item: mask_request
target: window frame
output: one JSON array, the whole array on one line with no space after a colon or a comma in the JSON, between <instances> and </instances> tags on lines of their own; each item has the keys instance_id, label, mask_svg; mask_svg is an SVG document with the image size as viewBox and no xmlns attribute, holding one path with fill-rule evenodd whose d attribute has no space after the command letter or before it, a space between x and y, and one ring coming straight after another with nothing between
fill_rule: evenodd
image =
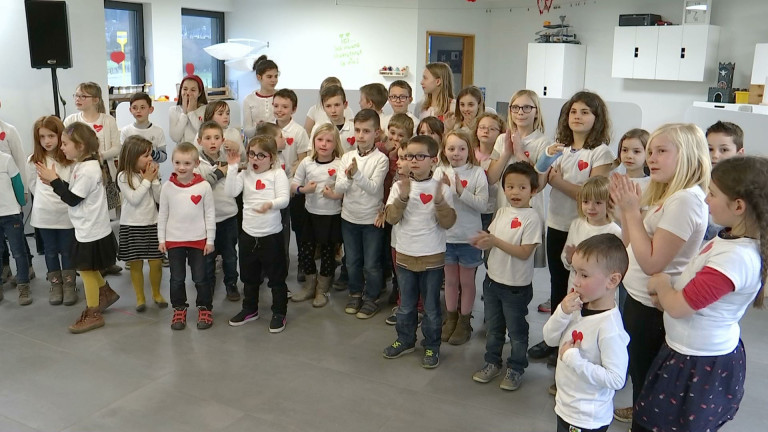
<instances>
[{"instance_id":1,"label":"window frame","mask_svg":"<svg viewBox=\"0 0 768 432\"><path fill-rule=\"evenodd\" d=\"M217 22L216 28L211 28L211 34L218 36L218 41L212 41L212 45L226 42L225 35L225 13L223 12L184 8L181 8L181 13L182 17L187 16L209 18ZM224 61L211 57L216 63L215 71L211 78L211 87L217 88L224 87L226 84L225 68Z\"/></svg>"},{"instance_id":2,"label":"window frame","mask_svg":"<svg viewBox=\"0 0 768 432\"><path fill-rule=\"evenodd\" d=\"M110 0L104 0L104 9L109 9L135 12L135 17L134 21L135 29L132 38L136 48L132 60L138 67L135 68L136 80L135 84L142 84L146 83L146 69L147 61L145 49L144 16L143 4L139 3L133 3ZM132 70L132 82L134 79L134 70Z\"/></svg>"}]
</instances>

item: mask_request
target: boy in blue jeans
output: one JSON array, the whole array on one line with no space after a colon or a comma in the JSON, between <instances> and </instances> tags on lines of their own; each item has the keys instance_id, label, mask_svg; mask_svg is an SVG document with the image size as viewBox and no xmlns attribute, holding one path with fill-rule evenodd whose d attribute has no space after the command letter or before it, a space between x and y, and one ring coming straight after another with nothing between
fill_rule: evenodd
<instances>
[{"instance_id":1,"label":"boy in blue jeans","mask_svg":"<svg viewBox=\"0 0 768 432\"><path fill-rule=\"evenodd\" d=\"M385 349L383 354L385 358L392 359L414 351L417 325L417 301L422 297L426 315L422 322L423 345L425 350L421 366L431 369L438 366L442 324L441 313L440 290L444 275L443 271L446 247L446 232L456 221L452 195L448 186L433 178L432 168L436 165L439 147L437 142L429 136L419 135L409 140L404 157L406 164L398 182L393 185L385 209L386 222L398 226L396 250L396 260L401 303L396 315L397 340Z\"/></svg>"},{"instance_id":2,"label":"boy in blue jeans","mask_svg":"<svg viewBox=\"0 0 768 432\"><path fill-rule=\"evenodd\" d=\"M21 206L25 205L24 188L20 172L13 159L10 155L0 151L0 194L3 198L0 202L0 256L3 252L5 242L1 240L7 236L9 247L16 262L17 272L16 278L19 295L18 300L19 305L28 305L33 301L30 295L29 276L29 267L28 256L24 244L26 240L24 236ZM2 288L0 285L0 301L3 297ZM15 200L9 198L15 196Z\"/></svg>"}]
</instances>

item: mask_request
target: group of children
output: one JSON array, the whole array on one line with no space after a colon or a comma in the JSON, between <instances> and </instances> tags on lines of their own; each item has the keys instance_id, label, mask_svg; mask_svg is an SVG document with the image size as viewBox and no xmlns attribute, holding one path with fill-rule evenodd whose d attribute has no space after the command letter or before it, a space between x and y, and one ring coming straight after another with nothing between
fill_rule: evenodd
<instances>
[{"instance_id":1,"label":"group of children","mask_svg":"<svg viewBox=\"0 0 768 432\"><path fill-rule=\"evenodd\" d=\"M483 364L471 378L485 384L503 373L500 389L517 390L530 358L549 358L557 368L553 387L559 430L605 431L613 418L633 422L632 431L665 430L673 422L688 430L715 429L733 417L743 396L744 352L737 325L750 303L762 306L768 241L768 160L756 157L727 158L743 152L743 135L736 124L718 122L704 133L694 125L668 124L651 133L635 128L620 139L617 158L609 147L611 134L608 108L598 95L582 90L562 105L554 142L545 136L538 95L526 89L511 97L507 121L485 109L482 93L470 86L453 98L450 68L440 62L427 65L421 84L426 96L410 114L411 88L406 81L362 86L359 112L352 118L342 85L333 77L322 82L319 107L313 107L303 128L292 118L299 103L293 90L276 90L279 73L274 61L261 57L253 64L261 89L244 99L244 136L230 127L227 103L208 103L201 80L194 75L183 78L171 117L173 175L162 185L157 164L167 160L162 130L149 121L153 100L143 93L132 97L130 109L136 121L118 133L113 119L104 112L100 89L87 82L78 87L75 100L81 112L63 122L52 116L36 121L28 187L33 194L32 223L43 235L51 304L76 303L75 270L80 271L87 308L69 330L76 334L104 326L102 312L119 298L99 273L119 259L128 263L140 313L145 310L143 260L148 260L153 301L160 308L169 306L161 293L162 262L166 255L170 266L171 328L186 328L186 268L189 264L196 290L197 328L211 328L216 256L220 254L227 299L240 301L237 278L243 282L242 310L228 321L236 327L259 318L259 288L265 278L273 296L270 333L285 329L289 292L286 285L290 231L295 235L302 288L290 299L324 307L334 283L350 289L344 311L365 320L377 314L387 273L396 273L393 285L398 305L386 322L395 325L397 339L383 351L390 360L415 351L417 326L422 325L423 368L438 367L442 342L460 345L470 340L477 268L484 265L483 300L487 341ZM25 180L11 157L0 152L0 188L16 201L3 200L0 225L16 260L20 304L31 302L21 218ZM529 349L527 313L533 294L533 268L541 263L545 249L550 276L551 315L543 330L545 340ZM633 407L613 409L613 393L624 386L627 371L633 382ZM109 210L119 208L119 244L111 232ZM107 185L112 180L119 190L120 205L112 205ZM342 281L334 280L343 243ZM511 350L504 365L505 335ZM381 112L388 99L394 114ZM551 185L548 204L541 192Z\"/></svg>"}]
</instances>

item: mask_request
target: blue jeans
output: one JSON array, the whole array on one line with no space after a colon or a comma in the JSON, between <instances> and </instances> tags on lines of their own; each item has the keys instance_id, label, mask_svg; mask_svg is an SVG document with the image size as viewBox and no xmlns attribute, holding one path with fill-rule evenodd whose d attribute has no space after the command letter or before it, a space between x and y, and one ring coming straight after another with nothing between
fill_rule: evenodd
<instances>
[{"instance_id":1,"label":"blue jeans","mask_svg":"<svg viewBox=\"0 0 768 432\"><path fill-rule=\"evenodd\" d=\"M350 295L358 295L363 294L363 287L365 283L364 299L375 300L379 297L384 285L381 261L381 251L384 238L384 230L376 227L372 224L368 225L355 224L342 219L341 224L342 235L349 279L348 286Z\"/></svg>"},{"instance_id":2,"label":"blue jeans","mask_svg":"<svg viewBox=\"0 0 768 432\"><path fill-rule=\"evenodd\" d=\"M203 306L212 311L212 290L210 285L208 285L205 272L205 261L206 257L203 254L203 250L191 247L176 247L167 250L170 266L170 291L171 303L173 308L188 308L186 289L186 268L188 262L190 269L193 282L197 291L196 306Z\"/></svg>"},{"instance_id":3,"label":"blue jeans","mask_svg":"<svg viewBox=\"0 0 768 432\"><path fill-rule=\"evenodd\" d=\"M507 366L521 374L528 365L527 355L529 332L529 325L526 319L529 304L533 298L532 285L522 286L510 286L498 283L486 276L483 285L483 292L485 315L487 330L486 352L484 357L485 361L498 366L502 366L502 353L505 342L504 331L508 331L510 339L510 354L507 360Z\"/></svg>"},{"instance_id":4,"label":"blue jeans","mask_svg":"<svg viewBox=\"0 0 768 432\"><path fill-rule=\"evenodd\" d=\"M72 246L75 239L74 234L74 229L52 229L40 228L39 231L43 241L46 266L48 272L63 270L75 270L71 262L70 257Z\"/></svg>"},{"instance_id":5,"label":"blue jeans","mask_svg":"<svg viewBox=\"0 0 768 432\"><path fill-rule=\"evenodd\" d=\"M236 249L239 231L237 221L237 217L233 216L216 224L216 234L214 242L215 252L205 256L206 264L206 280L212 291L216 285L215 266L215 258L217 253L222 256L222 267L224 275L224 284L227 290L236 285L238 277L237 264L237 253Z\"/></svg>"},{"instance_id":6,"label":"blue jeans","mask_svg":"<svg viewBox=\"0 0 768 432\"><path fill-rule=\"evenodd\" d=\"M29 264L27 250L25 246L26 240L24 233L24 224L21 214L0 216L0 239L7 238L11 252L15 261L17 270L16 277L17 283L22 284L29 283ZM0 240L0 255L5 250L5 242Z\"/></svg>"},{"instance_id":7,"label":"blue jeans","mask_svg":"<svg viewBox=\"0 0 768 432\"><path fill-rule=\"evenodd\" d=\"M422 343L425 349L431 349L438 354L441 342L442 318L440 296L440 290L444 276L444 271L442 267L419 272L415 272L398 265L397 274L400 291L400 306L396 313L397 320L396 324L397 340L407 347L414 346L416 341L417 319L417 305L420 295L423 301L425 312L421 327L424 339Z\"/></svg>"}]
</instances>

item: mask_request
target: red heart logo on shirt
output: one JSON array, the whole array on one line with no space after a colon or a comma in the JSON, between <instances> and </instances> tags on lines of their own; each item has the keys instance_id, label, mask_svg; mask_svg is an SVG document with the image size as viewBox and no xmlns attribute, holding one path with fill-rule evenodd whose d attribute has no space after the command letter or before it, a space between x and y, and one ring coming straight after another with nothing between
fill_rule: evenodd
<instances>
[{"instance_id":1,"label":"red heart logo on shirt","mask_svg":"<svg viewBox=\"0 0 768 432\"><path fill-rule=\"evenodd\" d=\"M434 195L421 193L420 196L420 198L423 204L427 204L428 203L433 199L433 196Z\"/></svg>"},{"instance_id":2,"label":"red heart logo on shirt","mask_svg":"<svg viewBox=\"0 0 768 432\"><path fill-rule=\"evenodd\" d=\"M583 333L579 331L575 330L573 330L572 334L572 338L575 344L575 342L583 341Z\"/></svg>"},{"instance_id":3,"label":"red heart logo on shirt","mask_svg":"<svg viewBox=\"0 0 768 432\"><path fill-rule=\"evenodd\" d=\"M285 164L283 164L285 163L281 164L281 167L284 171L285 169Z\"/></svg>"},{"instance_id":4,"label":"red heart logo on shirt","mask_svg":"<svg viewBox=\"0 0 768 432\"><path fill-rule=\"evenodd\" d=\"M348 137L346 141L348 142L350 146L353 146L355 143L355 138L353 135L352 137Z\"/></svg>"},{"instance_id":5,"label":"red heart logo on shirt","mask_svg":"<svg viewBox=\"0 0 768 432\"><path fill-rule=\"evenodd\" d=\"M528 151L524 151L524 155L528 158L530 157L530 153Z\"/></svg>"},{"instance_id":6,"label":"red heart logo on shirt","mask_svg":"<svg viewBox=\"0 0 768 432\"><path fill-rule=\"evenodd\" d=\"M266 184L264 183L259 179L256 183L255 185L255 189L258 190L262 190L266 188Z\"/></svg>"},{"instance_id":7,"label":"red heart logo on shirt","mask_svg":"<svg viewBox=\"0 0 768 432\"><path fill-rule=\"evenodd\" d=\"M334 176L336 174L336 170L334 169L329 169L328 172L329 176Z\"/></svg>"},{"instance_id":8,"label":"red heart logo on shirt","mask_svg":"<svg viewBox=\"0 0 768 432\"><path fill-rule=\"evenodd\" d=\"M706 253L710 250L712 249L714 241L710 241L709 243L702 248L699 254L700 255L702 255Z\"/></svg>"},{"instance_id":9,"label":"red heart logo on shirt","mask_svg":"<svg viewBox=\"0 0 768 432\"><path fill-rule=\"evenodd\" d=\"M468 181L466 180L461 180L462 187L466 188L466 187L468 183Z\"/></svg>"},{"instance_id":10,"label":"red heart logo on shirt","mask_svg":"<svg viewBox=\"0 0 768 432\"><path fill-rule=\"evenodd\" d=\"M201 121L203 121L203 117L201 116L198 117L199 121L203 122Z\"/></svg>"},{"instance_id":11,"label":"red heart logo on shirt","mask_svg":"<svg viewBox=\"0 0 768 432\"><path fill-rule=\"evenodd\" d=\"M589 163L585 161L581 160L579 160L577 166L579 170L579 171L583 171L583 170L588 168L589 167Z\"/></svg>"},{"instance_id":12,"label":"red heart logo on shirt","mask_svg":"<svg viewBox=\"0 0 768 432\"><path fill-rule=\"evenodd\" d=\"M515 229L521 227L521 225L522 225L520 221L516 216L511 222L510 227L511 225L511 229Z\"/></svg>"},{"instance_id":13,"label":"red heart logo on shirt","mask_svg":"<svg viewBox=\"0 0 768 432\"><path fill-rule=\"evenodd\" d=\"M93 128L96 132L100 132L103 128L103 125L95 124L94 123Z\"/></svg>"},{"instance_id":14,"label":"red heart logo on shirt","mask_svg":"<svg viewBox=\"0 0 768 432\"><path fill-rule=\"evenodd\" d=\"M6 134L3 130L3 132L0 132L0 141L1 141L5 140L6 136Z\"/></svg>"},{"instance_id":15,"label":"red heart logo on shirt","mask_svg":"<svg viewBox=\"0 0 768 432\"><path fill-rule=\"evenodd\" d=\"M438 116L437 115L438 120L441 120L439 121L444 122L444 116L442 115Z\"/></svg>"},{"instance_id":16,"label":"red heart logo on shirt","mask_svg":"<svg viewBox=\"0 0 768 432\"><path fill-rule=\"evenodd\" d=\"M286 142L288 145L292 145L292 144L294 140L293 138L289 137L290 138L286 138Z\"/></svg>"},{"instance_id":17,"label":"red heart logo on shirt","mask_svg":"<svg viewBox=\"0 0 768 432\"><path fill-rule=\"evenodd\" d=\"M193 195L190 197L192 202L196 205L201 201L202 197L201 195Z\"/></svg>"}]
</instances>

